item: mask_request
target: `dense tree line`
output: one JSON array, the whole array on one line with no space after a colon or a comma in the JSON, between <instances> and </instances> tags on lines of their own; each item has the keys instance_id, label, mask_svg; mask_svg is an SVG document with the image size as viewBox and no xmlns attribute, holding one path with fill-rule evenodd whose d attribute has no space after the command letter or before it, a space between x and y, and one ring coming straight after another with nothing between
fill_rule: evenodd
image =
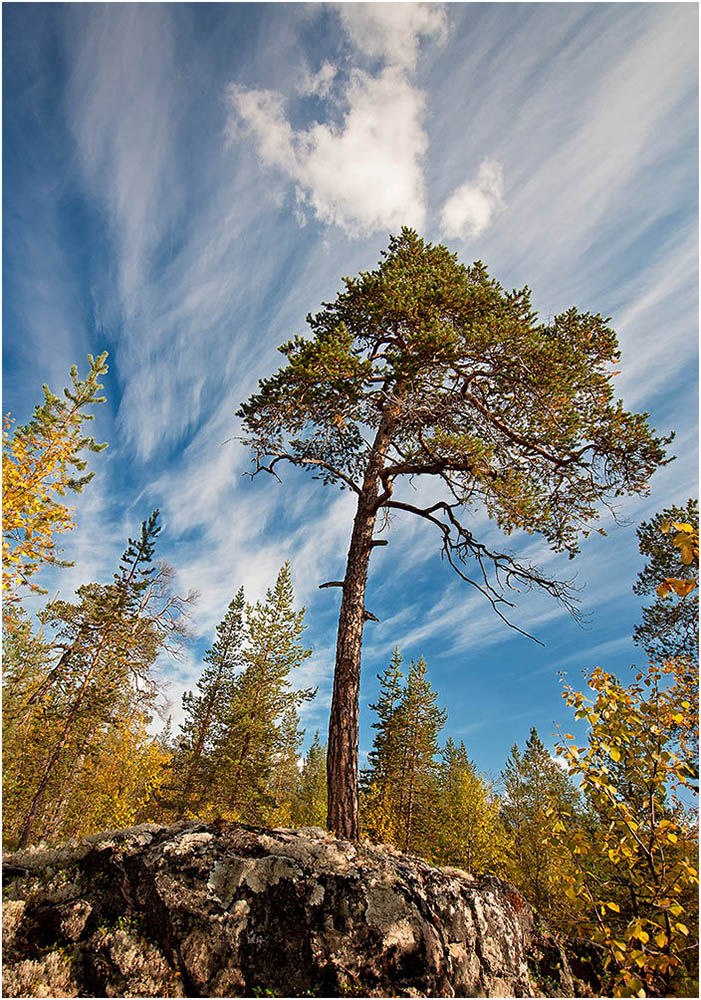
<instances>
[{"instance_id":1,"label":"dense tree line","mask_svg":"<svg viewBox=\"0 0 701 1000\"><path fill-rule=\"evenodd\" d=\"M562 933L579 954L577 939L590 945L588 976L606 996L692 995L698 976L698 836L695 810L690 809L688 793L695 791L696 772L689 768L690 755L698 753L698 717L687 697L686 671L675 658L645 666L628 685L599 668L586 674L590 697L567 687L563 694L576 719L589 725L585 739L563 732L555 743L556 755L548 751L534 727L523 749L514 745L498 782L478 773L465 748L449 738L440 751L437 738L447 718L428 679L425 661L412 662L404 678L401 653L396 648L387 670L380 676L373 747L361 779L361 830L366 836L423 856L434 863L459 867L473 873L493 873L513 883L554 929Z\"/></svg>"},{"instance_id":2,"label":"dense tree line","mask_svg":"<svg viewBox=\"0 0 701 1000\"><path fill-rule=\"evenodd\" d=\"M118 782L119 794L114 798L115 814L131 820L139 816L139 802L160 778L157 769L162 757L144 734L155 708L157 689L152 668L161 652L179 642L185 631L187 609L193 595L183 598L173 592L171 568L153 563L159 511L153 511L136 539L130 539L111 582L104 584L93 583L80 586L74 602L52 599L39 613L36 633L27 619L8 627L5 645L3 688L3 784L5 836L22 847L37 839L54 839L84 833L95 803L91 801L93 775L105 776L116 753L131 767L140 762L134 774ZM118 803L128 783L137 791L133 813ZM97 815L107 820L111 817L98 808Z\"/></svg>"},{"instance_id":3,"label":"dense tree line","mask_svg":"<svg viewBox=\"0 0 701 1000\"><path fill-rule=\"evenodd\" d=\"M107 370L106 355L90 359L90 372L81 380L75 367L63 400L44 387L44 399L27 425L13 429L8 417L3 436L3 830L6 847L56 841L145 820L165 820L194 814L269 823L317 824L325 820L325 750L317 736L303 759L298 708L314 696L314 690L294 687L289 676L312 652L303 646L304 610L295 609L290 568L286 563L263 601L247 605L242 589L235 595L205 656L196 691L183 696L183 720L176 735L169 724L157 738L152 735L159 694L155 668L161 655L176 652L187 636L189 614L196 595L179 596L173 589L173 570L156 556L160 512L154 510L128 544L110 581L81 585L72 601L53 598L31 617L23 610L22 593L45 593L34 580L44 565L71 565L60 558L56 539L75 525L64 499L68 491L80 492L91 479L86 456L105 448L83 433L83 423L93 418L91 408L103 401L99 379Z\"/></svg>"},{"instance_id":4,"label":"dense tree line","mask_svg":"<svg viewBox=\"0 0 701 1000\"><path fill-rule=\"evenodd\" d=\"M425 661L411 662L404 678L402 657L397 647L385 672L378 676L381 691L373 708L377 717L373 747L368 756L368 766L361 774L361 831L371 838L423 856L435 863L462 868L470 872L499 874L517 884L543 915L552 915L560 898L558 861L543 839L551 825L545 811L556 804L561 810L578 804L578 795L561 764L547 751L534 728L523 752L515 745L499 779L480 774L463 743L458 744L450 737L441 749L438 737L447 719L447 711L438 707L438 694L429 683Z\"/></svg>"}]
</instances>

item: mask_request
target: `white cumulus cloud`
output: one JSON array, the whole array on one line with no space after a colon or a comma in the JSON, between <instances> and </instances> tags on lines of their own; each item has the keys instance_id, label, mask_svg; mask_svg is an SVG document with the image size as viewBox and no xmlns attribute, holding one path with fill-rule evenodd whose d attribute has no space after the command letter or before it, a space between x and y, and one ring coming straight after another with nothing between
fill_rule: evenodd
<instances>
[{"instance_id":1,"label":"white cumulus cloud","mask_svg":"<svg viewBox=\"0 0 701 1000\"><path fill-rule=\"evenodd\" d=\"M486 230L500 210L504 207L503 192L503 173L501 164L494 160L485 159L482 163L475 179L464 183L455 190L446 201L441 212L441 224L446 235L467 239L478 235Z\"/></svg>"},{"instance_id":2,"label":"white cumulus cloud","mask_svg":"<svg viewBox=\"0 0 701 1000\"><path fill-rule=\"evenodd\" d=\"M415 68L418 57L421 37L434 37L439 41L444 39L447 33L446 5L430 3L372 3L368 4L348 3L339 6L338 11L344 28L352 44L367 57L381 59L390 65L411 69Z\"/></svg>"},{"instance_id":3,"label":"white cumulus cloud","mask_svg":"<svg viewBox=\"0 0 701 1000\"><path fill-rule=\"evenodd\" d=\"M425 218L425 197L422 161L428 144L422 125L424 94L414 87L402 71L390 65L375 77L361 70L352 70L345 95L346 113L340 125L316 123L307 129L293 130L285 114L284 99L279 93L234 86L228 91L231 110L230 137L244 130L252 134L262 164L282 170L295 183L298 202L309 207L320 221L338 226L352 236L363 236L379 229L395 229L405 225L422 226Z\"/></svg>"},{"instance_id":4,"label":"white cumulus cloud","mask_svg":"<svg viewBox=\"0 0 701 1000\"><path fill-rule=\"evenodd\" d=\"M337 70L330 61L325 61L316 73L312 72L306 67L303 69L301 80L298 86L298 92L304 96L318 96L323 98L329 95L335 78L337 74Z\"/></svg>"},{"instance_id":5,"label":"white cumulus cloud","mask_svg":"<svg viewBox=\"0 0 701 1000\"><path fill-rule=\"evenodd\" d=\"M299 223L303 225L309 212L325 224L338 226L352 237L364 237L378 230L397 229L404 225L423 227L426 215L424 160L428 144L424 126L425 95L412 81L422 39L443 40L447 33L446 5L425 3L401 4L346 4L335 7L348 44L351 69L325 61L316 73L304 67L294 89L299 95L324 99L328 117L305 128L293 129L282 93L233 84L228 91L230 113L227 129L229 140L251 135L262 165L281 171L294 183L297 203L294 213ZM380 62L368 72L367 60ZM352 64L358 59L366 68Z\"/></svg>"}]
</instances>

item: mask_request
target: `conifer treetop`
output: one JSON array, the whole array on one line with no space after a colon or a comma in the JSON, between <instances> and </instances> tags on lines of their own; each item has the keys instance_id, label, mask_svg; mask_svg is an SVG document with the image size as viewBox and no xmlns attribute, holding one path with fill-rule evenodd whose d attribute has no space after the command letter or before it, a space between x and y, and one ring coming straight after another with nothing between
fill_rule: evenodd
<instances>
[{"instance_id":1,"label":"conifer treetop","mask_svg":"<svg viewBox=\"0 0 701 1000\"><path fill-rule=\"evenodd\" d=\"M379 475L382 484L375 509L411 513L432 521L441 532L444 556L461 577L483 590L496 606L507 603L504 587L541 586L574 610L572 589L531 567L484 546L466 526L465 513L483 507L507 535L517 529L542 535L553 548L574 555L604 507L628 493L645 492L651 474L665 459L666 438L657 437L647 424L647 414L628 413L614 395L613 380L620 357L616 335L602 316L572 308L542 323L532 309L529 287L509 292L490 276L481 261L467 267L443 246L434 246L406 228L391 239L377 268L343 280L345 289L307 320L312 336L297 336L280 348L287 364L260 384L259 390L237 412L243 420L243 439L253 450L255 470L276 474L281 460L310 469L315 477L361 494L375 430L384 422L391 432ZM443 499L423 508L394 496L397 483L418 476L431 476L443 486ZM477 573L462 568L476 560Z\"/></svg>"}]
</instances>

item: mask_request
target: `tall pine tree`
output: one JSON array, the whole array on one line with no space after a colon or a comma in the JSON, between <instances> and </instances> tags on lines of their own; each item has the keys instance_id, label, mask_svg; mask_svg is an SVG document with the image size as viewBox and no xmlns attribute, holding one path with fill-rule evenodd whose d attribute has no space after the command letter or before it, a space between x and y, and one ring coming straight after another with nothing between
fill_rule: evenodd
<instances>
[{"instance_id":1,"label":"tall pine tree","mask_svg":"<svg viewBox=\"0 0 701 1000\"><path fill-rule=\"evenodd\" d=\"M311 336L295 338L279 348L287 360L238 411L257 471L277 474L285 461L309 470L323 481L353 490L357 500L343 580L332 582L342 587L328 743L329 827L342 837L358 838L358 707L363 629L370 617L364 602L377 521L391 514L424 518L437 529L437 541L449 565L486 595L501 616L520 587L540 587L572 609L572 592L565 583L480 541L470 520L478 507L508 534L517 529L537 533L555 550L576 554L579 538L591 531L602 507L623 494L645 493L652 473L665 458L665 443L648 428L646 415L626 412L614 393L613 375L619 356L616 335L601 316L572 309L541 323L532 309L529 289L506 292L479 261L466 268L444 246L431 246L406 227L391 239L376 269L344 280L344 290L308 320ZM426 476L439 488L425 508L401 498L402 484Z\"/></svg>"}]
</instances>

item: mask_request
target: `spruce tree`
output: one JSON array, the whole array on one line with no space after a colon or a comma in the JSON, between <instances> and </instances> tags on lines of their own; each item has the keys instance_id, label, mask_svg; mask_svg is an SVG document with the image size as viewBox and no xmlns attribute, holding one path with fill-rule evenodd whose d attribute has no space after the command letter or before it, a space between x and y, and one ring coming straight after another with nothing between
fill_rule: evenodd
<instances>
[{"instance_id":1,"label":"spruce tree","mask_svg":"<svg viewBox=\"0 0 701 1000\"><path fill-rule=\"evenodd\" d=\"M180 728L177 750L172 763L172 780L169 792L171 803L182 816L189 812L196 814L209 794L219 775L219 764L216 753L217 742L221 739L224 724L225 706L229 703L236 684L236 677L244 662L244 645L246 640L244 591L241 587L230 603L223 619L216 627L216 639L213 646L204 653L204 668L197 682L198 695L188 691L183 694L182 703L185 716Z\"/></svg>"},{"instance_id":2,"label":"spruce tree","mask_svg":"<svg viewBox=\"0 0 701 1000\"><path fill-rule=\"evenodd\" d=\"M377 675L380 685L377 702L369 706L377 714L377 720L371 724L376 731L372 748L368 755L368 766L360 775L362 793L361 802L362 826L364 833L376 842L397 843L399 839L399 829L402 762L404 751L402 721L398 711L404 689L402 669L403 657L396 646L391 659L383 674Z\"/></svg>"},{"instance_id":3,"label":"spruce tree","mask_svg":"<svg viewBox=\"0 0 701 1000\"><path fill-rule=\"evenodd\" d=\"M447 720L447 711L437 707L438 692L432 688L427 676L427 664L421 655L417 662L412 661L408 673L406 687L398 711L402 736L402 756L399 810L403 832L403 850L428 855L435 840L435 806L437 798L437 763L435 758L439 752L438 737Z\"/></svg>"},{"instance_id":4,"label":"spruce tree","mask_svg":"<svg viewBox=\"0 0 701 1000\"><path fill-rule=\"evenodd\" d=\"M221 714L221 726L214 750L220 770L214 793L215 808L221 813L253 822L263 821L276 804L273 776L275 766L288 752L299 722L290 713L315 696L315 689L293 690L289 677L291 671L301 666L312 653L301 642L304 627L304 608L296 612L289 562L280 569L274 588L267 590L266 599L246 608L247 641L243 653L243 670L237 677L225 708Z\"/></svg>"},{"instance_id":5,"label":"spruce tree","mask_svg":"<svg viewBox=\"0 0 701 1000\"><path fill-rule=\"evenodd\" d=\"M369 765L363 776L363 830L374 839L391 843L407 851L430 856L436 839L435 818L438 768L436 758L439 751L438 735L445 724L447 713L437 707L438 692L433 690L427 676L427 667L423 657L410 663L406 681L402 684L401 655L396 647L390 665L380 678L380 693L375 708L380 719L372 725L377 730L372 749L368 757Z\"/></svg>"},{"instance_id":6,"label":"spruce tree","mask_svg":"<svg viewBox=\"0 0 701 1000\"><path fill-rule=\"evenodd\" d=\"M502 775L505 794L502 806L502 818L513 842L508 867L509 878L517 884L531 904L544 915L551 916L563 905L563 890L560 875L562 859L555 855L550 841L551 823L548 810L576 812L578 805L578 795L565 771L553 758L542 743L536 729L532 727L523 755L515 743Z\"/></svg>"},{"instance_id":7,"label":"spruce tree","mask_svg":"<svg viewBox=\"0 0 701 1000\"><path fill-rule=\"evenodd\" d=\"M404 659L396 645L389 665L382 675L377 675L380 682L379 696L376 704L368 706L377 714L377 721L372 723L372 728L377 730L371 750L368 755L369 773L374 781L388 785L396 775L401 752L396 714L399 707L403 688L401 666Z\"/></svg>"}]
</instances>

